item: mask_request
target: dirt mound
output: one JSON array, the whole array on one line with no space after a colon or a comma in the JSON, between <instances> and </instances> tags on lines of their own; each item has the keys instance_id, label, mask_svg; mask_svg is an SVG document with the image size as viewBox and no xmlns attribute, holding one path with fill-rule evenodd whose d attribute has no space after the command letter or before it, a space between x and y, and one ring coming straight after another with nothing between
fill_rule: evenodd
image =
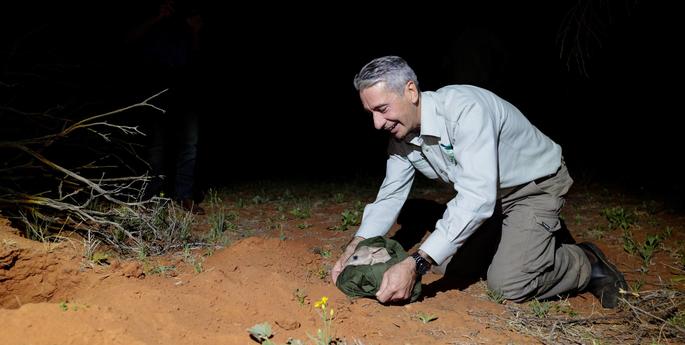
<instances>
[{"instance_id":1,"label":"dirt mound","mask_svg":"<svg viewBox=\"0 0 685 345\"><path fill-rule=\"evenodd\" d=\"M520 343L531 343L525 337L488 328L468 313L475 310L501 311L500 306L459 291L438 293L434 298L406 306L383 306L370 299L350 300L324 278L333 259L321 255L321 237L308 236L298 239L248 237L205 257L199 252L193 254L197 261L192 265L176 255L170 255L162 265L164 271L148 265L147 274L137 275L143 265L135 261L114 262L111 266L82 267L77 247L64 245L47 251L41 246L19 237L5 224L0 231L0 287L3 308L12 308L0 311L0 324L4 324L3 343L10 344L183 344L248 344L252 342L246 330L257 323L268 322L273 326L276 343L284 343L290 336L309 342L308 334L314 336L323 323L312 304L324 296L330 297L329 305L336 313L333 328L336 335L351 342L353 338L365 344L425 344L448 341L471 334L488 343L498 343L513 339ZM424 325L413 317L420 312L437 315L437 320ZM322 235L331 231L320 229Z\"/></svg>"},{"instance_id":2,"label":"dirt mound","mask_svg":"<svg viewBox=\"0 0 685 345\"><path fill-rule=\"evenodd\" d=\"M70 250L65 250L64 243L60 245L40 244L27 240L17 235L16 230L12 229L6 219L0 219L0 231L2 235L0 239L0 298L0 308L18 308L25 304L49 301L68 298L69 294L80 282L79 267L79 258Z\"/></svg>"}]
</instances>

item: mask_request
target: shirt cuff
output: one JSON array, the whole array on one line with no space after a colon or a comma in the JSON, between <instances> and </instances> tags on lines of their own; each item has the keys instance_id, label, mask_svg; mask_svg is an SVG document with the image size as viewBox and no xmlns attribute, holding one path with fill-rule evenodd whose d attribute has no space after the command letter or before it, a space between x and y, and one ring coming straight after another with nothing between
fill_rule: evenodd
<instances>
[{"instance_id":1,"label":"shirt cuff","mask_svg":"<svg viewBox=\"0 0 685 345\"><path fill-rule=\"evenodd\" d=\"M375 224L363 223L357 231L355 235L356 236L362 237L366 239L377 236L382 236L387 233L389 229L385 229L386 226L379 224Z\"/></svg>"},{"instance_id":2,"label":"shirt cuff","mask_svg":"<svg viewBox=\"0 0 685 345\"><path fill-rule=\"evenodd\" d=\"M439 231L434 231L424 242L420 247L420 249L427 254L434 260L436 265L440 265L449 257L455 254L459 246L452 243L452 241L444 237Z\"/></svg>"}]
</instances>

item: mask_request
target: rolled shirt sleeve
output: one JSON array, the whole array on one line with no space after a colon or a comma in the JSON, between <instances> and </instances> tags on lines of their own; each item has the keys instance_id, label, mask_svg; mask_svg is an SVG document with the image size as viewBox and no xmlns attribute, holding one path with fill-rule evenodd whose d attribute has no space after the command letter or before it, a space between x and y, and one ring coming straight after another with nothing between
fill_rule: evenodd
<instances>
[{"instance_id":1,"label":"rolled shirt sleeve","mask_svg":"<svg viewBox=\"0 0 685 345\"><path fill-rule=\"evenodd\" d=\"M451 141L457 163L448 170L449 178L457 192L456 196L447 203L447 208L442 218L436 224L436 228L419 248L425 252L438 264L454 254L482 223L493 214L497 197L498 177L497 128L491 115L486 113L482 106L474 104L461 114L458 121L448 122L448 131L454 133Z\"/></svg>"},{"instance_id":2,"label":"rolled shirt sleeve","mask_svg":"<svg viewBox=\"0 0 685 345\"><path fill-rule=\"evenodd\" d=\"M395 222L403 205L407 198L411 188L415 174L415 170L412 164L405 156L390 152L386 166L386 175L374 202L369 204L365 207L361 225L355 236L366 238L385 235L390 229Z\"/></svg>"}]
</instances>

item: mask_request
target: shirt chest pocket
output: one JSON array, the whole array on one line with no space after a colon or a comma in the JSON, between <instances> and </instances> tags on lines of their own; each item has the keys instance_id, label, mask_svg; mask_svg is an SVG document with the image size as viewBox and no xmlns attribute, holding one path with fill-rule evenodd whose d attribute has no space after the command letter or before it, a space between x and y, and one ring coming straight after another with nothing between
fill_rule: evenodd
<instances>
[{"instance_id":1,"label":"shirt chest pocket","mask_svg":"<svg viewBox=\"0 0 685 345\"><path fill-rule=\"evenodd\" d=\"M438 177L437 173L429 163L425 157L419 152L413 152L408 157L412 165L425 176L430 179L437 179Z\"/></svg>"},{"instance_id":2,"label":"shirt chest pocket","mask_svg":"<svg viewBox=\"0 0 685 345\"><path fill-rule=\"evenodd\" d=\"M445 144L441 143L439 143L440 151L445 162L452 163L450 164L455 164L457 163L452 145L449 143Z\"/></svg>"}]
</instances>

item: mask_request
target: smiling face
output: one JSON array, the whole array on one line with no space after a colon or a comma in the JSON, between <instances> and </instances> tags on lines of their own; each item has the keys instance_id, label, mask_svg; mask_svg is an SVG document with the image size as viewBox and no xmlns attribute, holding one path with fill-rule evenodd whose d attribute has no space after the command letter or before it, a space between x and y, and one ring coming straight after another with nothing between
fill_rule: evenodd
<instances>
[{"instance_id":1,"label":"smiling face","mask_svg":"<svg viewBox=\"0 0 685 345\"><path fill-rule=\"evenodd\" d=\"M365 109L372 114L375 129L389 131L395 138L402 139L409 133L420 127L420 100L418 90L413 82L409 81L406 85L402 94L398 94L387 88L385 83L381 82L360 91L360 95L361 101Z\"/></svg>"}]
</instances>

